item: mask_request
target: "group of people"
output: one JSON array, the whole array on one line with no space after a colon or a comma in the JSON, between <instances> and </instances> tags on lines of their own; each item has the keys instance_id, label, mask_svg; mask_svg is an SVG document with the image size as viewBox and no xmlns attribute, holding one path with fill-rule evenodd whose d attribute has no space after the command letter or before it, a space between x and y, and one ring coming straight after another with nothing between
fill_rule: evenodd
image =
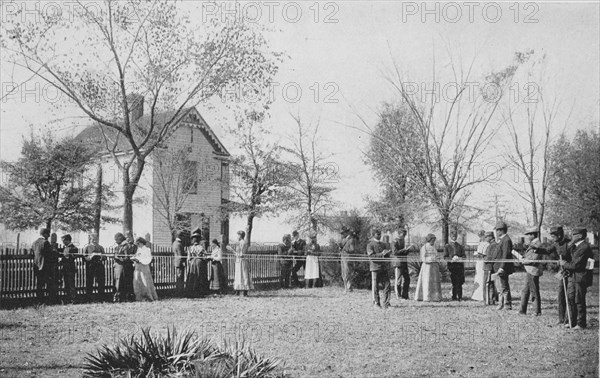
<instances>
[{"instance_id":1,"label":"group of people","mask_svg":"<svg viewBox=\"0 0 600 378\"><path fill-rule=\"evenodd\" d=\"M543 246L539 238L539 229L527 230L526 250L521 255L513 249L513 244L507 233L508 227L505 222L498 222L494 232L479 231L480 242L474 256L477 260L472 299L493 305L497 304L497 310L512 310L512 300L509 278L515 269L515 263L522 263L526 272L526 281L521 293L519 314L526 315L530 297L535 305L533 316L541 316L541 302L539 278L543 273L546 264L543 260L558 261L557 290L559 325L575 329L586 328L586 289L592 285L593 253L590 245L586 242L587 230L583 228L575 228L572 232L573 240L566 238L562 226L551 227L552 246ZM452 286L452 300L463 301L463 286L465 282L464 260L466 256L464 248L457 240L457 233L454 229L449 234L450 241L445 245L441 257L435 245L436 237L432 234L427 235L425 244L420 249L421 264L414 299L418 301L442 301L440 263L442 259L446 260ZM379 291L383 291L383 308L390 306L390 279L388 275L388 260L392 263L395 273L395 290L398 298L408 299L408 291L410 284L407 256L411 252L417 252L416 246L405 247L406 230L400 229L392 247L381 240L381 231L373 230L366 253L370 260L370 269L372 277L372 299L375 306L382 307ZM351 234L347 228L342 228L342 240L339 245L341 252L342 274L346 290L351 290L352 286L349 261L357 245L357 238Z\"/></svg>"},{"instance_id":2,"label":"group of people","mask_svg":"<svg viewBox=\"0 0 600 378\"><path fill-rule=\"evenodd\" d=\"M34 273L36 277L36 297L40 303L45 302L44 289L48 294L48 304L55 304L59 302L58 293L59 282L62 274L65 296L64 303L75 303L78 298L75 284L77 272L76 260L81 258L85 261L86 295L92 297L94 289L94 281L97 285L99 297L105 297L105 268L103 263L106 259L104 248L98 244L98 234L89 234L89 243L80 250L72 244L72 237L68 234L62 236L63 247L59 248L56 235L46 228L41 228L40 237L32 245L32 250L34 257ZM150 270L150 264L152 260L152 254L147 242L144 238L137 238L134 243L131 236L127 238L121 233L117 233L114 238L117 245L114 255L114 283L115 289L113 298L115 302L145 300L153 301L158 299Z\"/></svg>"},{"instance_id":3,"label":"group of people","mask_svg":"<svg viewBox=\"0 0 600 378\"><path fill-rule=\"evenodd\" d=\"M310 232L308 245L304 239L300 238L298 230L294 230L291 235L286 233L282 238L282 242L278 247L278 251L280 270L280 287L284 288L297 287L304 287L309 288L322 286L321 269L319 258L321 254L321 249L317 241L317 236L315 232ZM304 283L300 283L298 273L301 268L304 268Z\"/></svg>"}]
</instances>

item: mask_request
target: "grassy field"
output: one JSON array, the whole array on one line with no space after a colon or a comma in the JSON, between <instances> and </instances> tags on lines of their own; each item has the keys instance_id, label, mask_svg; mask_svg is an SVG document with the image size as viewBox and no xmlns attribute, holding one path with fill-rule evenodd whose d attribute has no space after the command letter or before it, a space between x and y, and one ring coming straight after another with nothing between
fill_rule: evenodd
<instances>
[{"instance_id":1,"label":"grassy field","mask_svg":"<svg viewBox=\"0 0 600 378\"><path fill-rule=\"evenodd\" d=\"M245 338L259 354L281 358L285 363L285 372L292 377L375 377L448 376L481 377L486 376L575 377L598 376L598 276L594 276L594 285L588 294L588 330L574 331L557 327L556 282L548 272L542 278L542 317L518 315L519 294L523 285L524 273L516 273L511 278L513 311L499 311L475 301L428 303L392 299L392 307L386 311L370 305L370 292L362 289L346 295L341 288L301 289L252 292L249 298L229 296L200 299L166 299L153 303L97 304L20 308L0 311L0 376L80 377L84 354L93 351L103 343L112 344L116 339L136 332L144 325L163 331L172 324L182 329L195 329L200 334L217 338ZM465 296L472 290L472 277L467 277ZM450 284L443 283L444 298L450 297Z\"/></svg>"}]
</instances>

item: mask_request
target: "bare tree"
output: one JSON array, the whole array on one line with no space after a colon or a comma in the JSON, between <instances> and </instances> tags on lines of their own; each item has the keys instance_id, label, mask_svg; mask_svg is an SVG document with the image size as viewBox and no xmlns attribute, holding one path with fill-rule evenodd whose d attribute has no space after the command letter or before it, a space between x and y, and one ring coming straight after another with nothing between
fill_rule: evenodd
<instances>
[{"instance_id":1,"label":"bare tree","mask_svg":"<svg viewBox=\"0 0 600 378\"><path fill-rule=\"evenodd\" d=\"M291 114L296 124L296 132L291 139L291 146L283 149L290 155L288 167L289 173L288 195L286 200L288 209L294 213L291 220L302 229L317 232L320 224L324 224L327 220L326 216L335 206L332 196L334 188L332 184L339 182L339 169L331 160L331 155L322 151L317 143L319 136L319 120L313 125L304 124L299 114Z\"/></svg>"},{"instance_id":2,"label":"bare tree","mask_svg":"<svg viewBox=\"0 0 600 378\"><path fill-rule=\"evenodd\" d=\"M485 76L476 90L470 84L474 60L466 71L455 64L454 59L450 55L448 65L452 70L454 93L444 92L442 102L435 94L428 99L422 96L401 72L397 63L393 60L393 71L384 78L395 90L403 103L402 110L407 113L405 118L413 120L416 146L410 146L380 137L371 129L368 122L359 116L371 137L376 138L389 147L390 153L397 156L391 161L397 162L398 169L404 170L420 189L424 198L435 207L439 215L442 231L442 241L447 244L449 227L454 212L461 206L462 201L457 201L466 189L488 180L493 174L475 174L475 169L481 162L482 155L499 129L495 126L494 117L506 86L518 66L511 65L502 70ZM429 87L437 85L434 60L434 75Z\"/></svg>"},{"instance_id":3,"label":"bare tree","mask_svg":"<svg viewBox=\"0 0 600 378\"><path fill-rule=\"evenodd\" d=\"M277 212L281 205L283 189L288 180L286 168L280 159L281 149L277 143L272 141L271 134L264 126L265 114L261 112L251 111L246 111L238 117L238 127L230 130L235 139L237 146L241 153L233 157L231 161L232 173L232 178L230 186L231 200L226 207L228 212L240 214L246 216L246 225L245 230L246 234L245 243L243 247L246 252L251 242L254 219L263 215Z\"/></svg>"},{"instance_id":4,"label":"bare tree","mask_svg":"<svg viewBox=\"0 0 600 378\"><path fill-rule=\"evenodd\" d=\"M534 80L533 66L543 64L545 56L535 60L527 74L528 80L526 97L515 107L512 101L508 101L506 108L501 113L510 137L510 143L505 150L510 152L503 155L507 161L515 170L515 176L510 185L515 191L529 206L528 224L534 225L539 231L543 223L548 199L547 195L551 181L550 173L551 167L550 151L554 135L553 131L556 127L556 121L561 108L561 102L555 97L550 100L544 96L543 79L539 75L538 80ZM532 57L534 52L531 50L518 54L519 64L527 63ZM567 117L565 122L566 126L569 117Z\"/></svg>"},{"instance_id":5,"label":"bare tree","mask_svg":"<svg viewBox=\"0 0 600 378\"><path fill-rule=\"evenodd\" d=\"M268 87L271 78L276 71L275 56L271 54L259 29L249 23L235 22L220 22L218 16L200 25L190 23L180 12L177 3L157 0L145 1L129 1L105 0L90 7L87 2L78 1L70 8L71 14L55 17L40 10L37 18L25 18L18 14L1 24L2 47L7 54L9 63L57 89L68 100L58 102L73 105L96 124L106 150L113 158L120 171L123 196L123 231L131 231L133 226L132 211L133 197L142 175L148 156L169 137L190 108L215 95L225 95L224 88L233 85L242 87L249 85L258 90ZM143 100L147 101L149 111L143 118L139 117L144 105Z\"/></svg>"}]
</instances>

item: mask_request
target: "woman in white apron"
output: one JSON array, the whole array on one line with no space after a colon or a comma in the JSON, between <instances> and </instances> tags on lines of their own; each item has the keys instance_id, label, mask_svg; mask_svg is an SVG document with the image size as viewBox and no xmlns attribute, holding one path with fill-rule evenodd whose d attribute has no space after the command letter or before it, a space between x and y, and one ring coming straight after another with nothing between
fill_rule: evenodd
<instances>
[{"instance_id":1,"label":"woman in white apron","mask_svg":"<svg viewBox=\"0 0 600 378\"><path fill-rule=\"evenodd\" d=\"M245 231L238 231L238 242L234 249L227 245L228 251L232 252L235 256L234 290L240 295L247 296L249 290L253 290L254 287L250 273L250 262L246 257L246 251L244 249Z\"/></svg>"},{"instance_id":2,"label":"woman in white apron","mask_svg":"<svg viewBox=\"0 0 600 378\"><path fill-rule=\"evenodd\" d=\"M309 243L307 247L306 258L306 263L304 276L304 280L306 283L306 288L316 287L316 281L320 278L320 274L319 257L321 253L320 247L317 243L317 237L316 233L311 233Z\"/></svg>"}]
</instances>

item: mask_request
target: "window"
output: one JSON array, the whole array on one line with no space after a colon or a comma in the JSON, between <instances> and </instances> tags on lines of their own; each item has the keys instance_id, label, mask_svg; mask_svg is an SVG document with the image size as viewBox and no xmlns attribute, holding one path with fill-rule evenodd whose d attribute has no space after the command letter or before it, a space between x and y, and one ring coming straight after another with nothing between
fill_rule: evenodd
<instances>
[{"instance_id":1,"label":"window","mask_svg":"<svg viewBox=\"0 0 600 378\"><path fill-rule=\"evenodd\" d=\"M221 198L224 199L228 199L229 177L229 164L227 163L221 163Z\"/></svg>"},{"instance_id":2,"label":"window","mask_svg":"<svg viewBox=\"0 0 600 378\"><path fill-rule=\"evenodd\" d=\"M194 129L192 126L190 129L191 132L190 137L190 143L194 143Z\"/></svg>"},{"instance_id":3,"label":"window","mask_svg":"<svg viewBox=\"0 0 600 378\"><path fill-rule=\"evenodd\" d=\"M186 161L184 164L184 168L183 172L184 178L183 185L183 189L186 193L193 194L197 193L198 185L198 169L197 165L198 165L196 161Z\"/></svg>"}]
</instances>

